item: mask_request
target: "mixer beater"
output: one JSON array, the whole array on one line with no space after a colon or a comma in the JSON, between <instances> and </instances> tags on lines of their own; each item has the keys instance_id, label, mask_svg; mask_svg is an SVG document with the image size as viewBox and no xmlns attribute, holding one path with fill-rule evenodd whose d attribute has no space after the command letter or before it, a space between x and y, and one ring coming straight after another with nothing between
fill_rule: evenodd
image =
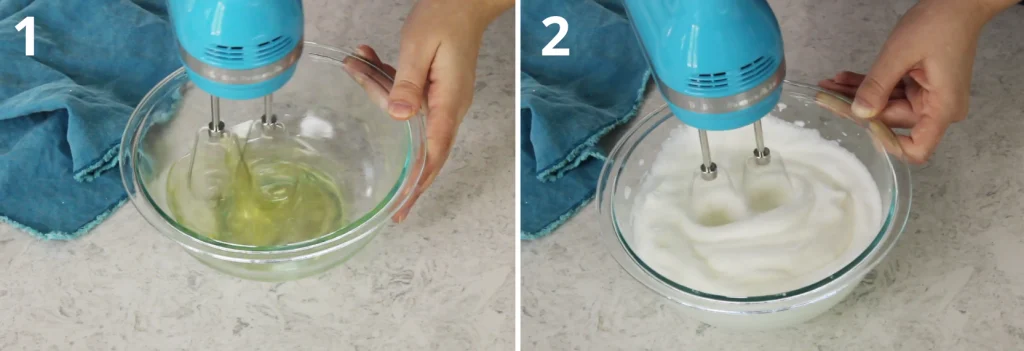
<instances>
[{"instance_id":1,"label":"mixer beater","mask_svg":"<svg viewBox=\"0 0 1024 351\"><path fill-rule=\"evenodd\" d=\"M720 171L712 158L708 138L708 131L723 131L753 125L756 146L750 163L757 167L763 168L773 163L771 151L765 146L761 118L774 109L779 100L786 69L781 32L776 18L766 0L626 0L625 5L631 25L637 35L660 91L675 116L688 125L698 129L702 154L699 177L710 182L719 177ZM781 161L778 165L772 169L781 170Z\"/></svg>"},{"instance_id":2,"label":"mixer beater","mask_svg":"<svg viewBox=\"0 0 1024 351\"><path fill-rule=\"evenodd\" d=\"M699 136L703 162L700 167L701 177L706 180L713 180L717 178L718 168L711 158L710 147L708 139L707 130L699 129ZM760 120L753 122L756 147L753 151L753 159L755 164L759 166L767 166L771 161L771 152L769 148L765 146L761 121Z\"/></svg>"},{"instance_id":3,"label":"mixer beater","mask_svg":"<svg viewBox=\"0 0 1024 351\"><path fill-rule=\"evenodd\" d=\"M220 99L243 100L262 99L264 112L260 119L260 126L281 129L273 112L273 94L292 78L303 48L303 10L301 0L213 0L209 1L169 0L168 7L178 46L181 60L191 81L200 89L210 94L211 119L208 127L201 128L200 139L205 134L209 140L196 140L189 173L212 177L222 177L232 171L232 164L240 160L242 150L231 138L221 117ZM208 188L220 181L207 179L202 181Z\"/></svg>"}]
</instances>

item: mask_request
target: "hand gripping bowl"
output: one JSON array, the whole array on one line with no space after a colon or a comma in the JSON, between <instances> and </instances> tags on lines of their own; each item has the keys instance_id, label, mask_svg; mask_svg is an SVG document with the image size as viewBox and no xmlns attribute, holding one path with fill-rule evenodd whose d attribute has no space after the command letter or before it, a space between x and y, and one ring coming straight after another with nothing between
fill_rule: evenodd
<instances>
[{"instance_id":1,"label":"hand gripping bowl","mask_svg":"<svg viewBox=\"0 0 1024 351\"><path fill-rule=\"evenodd\" d=\"M884 222L871 244L852 262L825 279L799 289L775 295L744 298L734 298L712 295L681 285L662 276L646 265L631 249L631 211L636 195L631 196L631 189L639 189L652 164L655 157L670 132L683 124L664 107L642 119L623 136L610 154L601 174L598 187L603 236L614 258L628 274L658 294L682 306L685 313L696 319L709 324L730 329L757 330L780 328L805 322L825 312L845 298L855 287L887 254L897 241L908 219L911 199L911 186L909 169L891 131L880 123L851 117L849 99L803 84L785 82L781 102L788 107L772 113L776 116L790 122L802 122L804 128L817 129L825 139L834 141L851 152L866 166L879 188Z\"/></svg>"},{"instance_id":2,"label":"hand gripping bowl","mask_svg":"<svg viewBox=\"0 0 1024 351\"><path fill-rule=\"evenodd\" d=\"M287 132L338 167L323 170L339 191L344 218L337 227L309 240L275 246L244 246L215 240L195 232L175 219L168 209L167 178L172 164L190 154L199 128L208 124L210 119L210 97L188 80L183 68L172 73L149 92L131 116L120 146L119 160L123 182L133 204L151 225L164 235L178 243L191 255L206 265L230 275L253 280L274 281L292 280L323 272L342 263L365 246L406 201L417 182L425 160L424 122L421 115L402 123L390 118L382 107L393 80L378 67L354 54L307 41L293 78L273 96L273 111ZM233 134L244 134L248 124L263 115L262 101L233 101L221 100L221 119Z\"/></svg>"}]
</instances>

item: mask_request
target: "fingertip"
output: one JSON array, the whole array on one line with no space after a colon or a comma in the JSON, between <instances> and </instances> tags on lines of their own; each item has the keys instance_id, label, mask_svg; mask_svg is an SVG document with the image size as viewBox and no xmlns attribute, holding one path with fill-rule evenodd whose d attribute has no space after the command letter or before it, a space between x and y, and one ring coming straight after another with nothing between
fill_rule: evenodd
<instances>
[{"instance_id":1,"label":"fingertip","mask_svg":"<svg viewBox=\"0 0 1024 351\"><path fill-rule=\"evenodd\" d=\"M402 223L407 217L411 206L414 199L409 199L407 203L406 203L400 208L398 210L392 217L392 221L395 223ZM408 187L406 190L403 190L403 196L409 193Z\"/></svg>"},{"instance_id":2,"label":"fingertip","mask_svg":"<svg viewBox=\"0 0 1024 351\"><path fill-rule=\"evenodd\" d=\"M400 223L404 222L407 218L410 212L412 207L416 200L415 193L414 196L410 197L404 205L396 212L392 218L396 223Z\"/></svg>"},{"instance_id":3,"label":"fingertip","mask_svg":"<svg viewBox=\"0 0 1024 351\"><path fill-rule=\"evenodd\" d=\"M374 53L373 49L368 46L369 45L362 44L358 46L356 50L358 55L359 55L364 58L369 59L373 56L375 56Z\"/></svg>"},{"instance_id":4,"label":"fingertip","mask_svg":"<svg viewBox=\"0 0 1024 351\"><path fill-rule=\"evenodd\" d=\"M856 117L865 119L874 117L877 113L877 109L873 107L870 103L866 102L863 98L857 97L851 106L851 111Z\"/></svg>"},{"instance_id":5,"label":"fingertip","mask_svg":"<svg viewBox=\"0 0 1024 351\"><path fill-rule=\"evenodd\" d=\"M903 153L903 159L910 164L919 165L926 163L930 156L931 152L914 143L913 139L909 136L903 135L898 135L897 138L899 146Z\"/></svg>"},{"instance_id":6,"label":"fingertip","mask_svg":"<svg viewBox=\"0 0 1024 351\"><path fill-rule=\"evenodd\" d=\"M393 118L401 120L406 120L412 117L416 112L412 104L408 102L401 100L393 100L388 103L388 112Z\"/></svg>"},{"instance_id":7,"label":"fingertip","mask_svg":"<svg viewBox=\"0 0 1024 351\"><path fill-rule=\"evenodd\" d=\"M397 77L389 95L389 101L388 112L394 118L400 120L406 120L412 117L421 109L425 83L417 78L413 79L409 79L410 71L399 72L399 77ZM404 73L405 77L401 77Z\"/></svg>"},{"instance_id":8,"label":"fingertip","mask_svg":"<svg viewBox=\"0 0 1024 351\"><path fill-rule=\"evenodd\" d=\"M392 221L397 224L398 223L402 223L407 218L408 212L403 209L401 212L397 213L392 217Z\"/></svg>"},{"instance_id":9,"label":"fingertip","mask_svg":"<svg viewBox=\"0 0 1024 351\"><path fill-rule=\"evenodd\" d=\"M914 136L914 130L911 130L911 135L897 135L896 137L903 155L902 159L908 163L915 165L921 165L927 163L934 154L940 140L927 138L920 136Z\"/></svg>"},{"instance_id":10,"label":"fingertip","mask_svg":"<svg viewBox=\"0 0 1024 351\"><path fill-rule=\"evenodd\" d=\"M393 218L395 220L399 223L404 222L407 218L415 204L419 198L422 194L424 189L420 186L417 186L413 191L411 196L403 206L395 215Z\"/></svg>"}]
</instances>

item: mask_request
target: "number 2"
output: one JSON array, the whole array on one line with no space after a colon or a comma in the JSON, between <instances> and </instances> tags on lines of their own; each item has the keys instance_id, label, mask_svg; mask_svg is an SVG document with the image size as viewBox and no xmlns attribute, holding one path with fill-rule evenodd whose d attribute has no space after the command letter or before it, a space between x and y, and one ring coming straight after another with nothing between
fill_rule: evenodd
<instances>
[{"instance_id":1,"label":"number 2","mask_svg":"<svg viewBox=\"0 0 1024 351\"><path fill-rule=\"evenodd\" d=\"M570 49L566 48L555 48L568 32L568 23L563 17L557 16L552 16L547 18L542 23L547 27L553 24L557 24L559 27L559 31L555 36L542 50L542 56L570 56Z\"/></svg>"},{"instance_id":2,"label":"number 2","mask_svg":"<svg viewBox=\"0 0 1024 351\"><path fill-rule=\"evenodd\" d=\"M34 56L34 17L29 16L24 19L16 25L16 30L19 31L26 30L26 37L25 48L26 56Z\"/></svg>"}]
</instances>

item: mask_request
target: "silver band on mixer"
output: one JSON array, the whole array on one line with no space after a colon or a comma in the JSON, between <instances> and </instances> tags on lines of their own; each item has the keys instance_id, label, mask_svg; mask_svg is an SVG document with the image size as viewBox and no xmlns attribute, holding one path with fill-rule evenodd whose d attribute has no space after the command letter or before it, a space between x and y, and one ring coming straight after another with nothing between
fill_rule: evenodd
<instances>
[{"instance_id":1,"label":"silver band on mixer","mask_svg":"<svg viewBox=\"0 0 1024 351\"><path fill-rule=\"evenodd\" d=\"M786 63L784 59L777 67L772 76L759 85L743 92L728 96L715 98L703 98L683 94L667 86L654 71L653 75L660 90L668 101L677 107L698 113L715 114L727 113L742 110L761 101L773 92L785 80L786 70Z\"/></svg>"},{"instance_id":2,"label":"silver band on mixer","mask_svg":"<svg viewBox=\"0 0 1024 351\"><path fill-rule=\"evenodd\" d=\"M273 78L279 75L294 65L301 55L303 50L303 41L300 39L295 47L283 58L271 64L252 69L241 70L229 69L212 66L203 62L190 54L179 44L179 52L186 66L194 72L205 78L217 83L233 85L250 84L268 80Z\"/></svg>"}]
</instances>

